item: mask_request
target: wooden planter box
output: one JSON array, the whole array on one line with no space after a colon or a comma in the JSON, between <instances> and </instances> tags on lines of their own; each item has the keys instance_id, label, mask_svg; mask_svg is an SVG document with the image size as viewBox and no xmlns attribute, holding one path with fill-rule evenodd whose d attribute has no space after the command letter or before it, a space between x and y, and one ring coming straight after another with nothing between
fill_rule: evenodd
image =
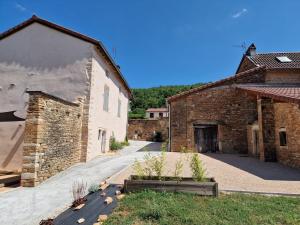
<instances>
[{"instance_id":1,"label":"wooden planter box","mask_svg":"<svg viewBox=\"0 0 300 225\"><path fill-rule=\"evenodd\" d=\"M212 196L217 197L219 193L218 188L218 184L214 178L208 178L203 182L197 182L190 178L183 178L179 181L175 181L173 177L164 177L160 180L156 177L143 177L143 179L140 179L136 176L130 176L130 178L124 181L124 190L126 193L131 192L140 191L146 189L157 191L181 192L188 193L193 193L198 195L207 196Z\"/></svg>"}]
</instances>

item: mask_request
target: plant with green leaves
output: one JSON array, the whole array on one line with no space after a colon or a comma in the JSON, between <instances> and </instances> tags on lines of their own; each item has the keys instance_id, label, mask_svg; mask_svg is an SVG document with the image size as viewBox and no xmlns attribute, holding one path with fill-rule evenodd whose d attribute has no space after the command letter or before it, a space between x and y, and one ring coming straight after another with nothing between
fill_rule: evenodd
<instances>
[{"instance_id":1,"label":"plant with green leaves","mask_svg":"<svg viewBox=\"0 0 300 225\"><path fill-rule=\"evenodd\" d=\"M197 153L194 153L191 159L190 163L190 167L192 171L192 176L194 180L200 182L204 181L205 177L206 170L204 168L202 164L202 162L199 157Z\"/></svg>"},{"instance_id":2,"label":"plant with green leaves","mask_svg":"<svg viewBox=\"0 0 300 225\"><path fill-rule=\"evenodd\" d=\"M133 165L134 174L140 179L145 176L145 171L143 167L140 162L140 160L139 162L136 158Z\"/></svg>"},{"instance_id":3,"label":"plant with green leaves","mask_svg":"<svg viewBox=\"0 0 300 225\"><path fill-rule=\"evenodd\" d=\"M174 173L175 180L180 181L182 179L183 167L184 166L182 158L180 157L181 158L177 160L175 164L175 168Z\"/></svg>"},{"instance_id":4,"label":"plant with green leaves","mask_svg":"<svg viewBox=\"0 0 300 225\"><path fill-rule=\"evenodd\" d=\"M99 189L99 185L95 183L94 183L90 185L88 189L89 194L90 193L94 193L98 191Z\"/></svg>"},{"instance_id":5,"label":"plant with green leaves","mask_svg":"<svg viewBox=\"0 0 300 225\"><path fill-rule=\"evenodd\" d=\"M152 157L152 160L150 162L151 168L155 175L158 176L158 179L161 180L165 165L166 159L166 152L164 148L162 148L161 155L158 157Z\"/></svg>"},{"instance_id":6,"label":"plant with green leaves","mask_svg":"<svg viewBox=\"0 0 300 225\"><path fill-rule=\"evenodd\" d=\"M153 173L153 168L152 164L153 166L153 161L154 159L150 152L147 152L144 157L145 166L144 169L146 176L147 176L151 177Z\"/></svg>"},{"instance_id":7,"label":"plant with green leaves","mask_svg":"<svg viewBox=\"0 0 300 225\"><path fill-rule=\"evenodd\" d=\"M122 143L121 143L117 141L116 140L114 136L113 135L110 139L110 150L114 151L122 149L123 147Z\"/></svg>"}]
</instances>

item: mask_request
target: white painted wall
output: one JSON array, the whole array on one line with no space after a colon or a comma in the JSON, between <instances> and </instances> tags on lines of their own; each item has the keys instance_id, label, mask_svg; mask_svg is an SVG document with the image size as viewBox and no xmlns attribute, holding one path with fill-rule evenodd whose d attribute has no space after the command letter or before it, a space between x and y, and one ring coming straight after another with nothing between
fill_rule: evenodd
<instances>
[{"instance_id":1,"label":"white painted wall","mask_svg":"<svg viewBox=\"0 0 300 225\"><path fill-rule=\"evenodd\" d=\"M0 41L0 74L1 78L0 87L0 112L17 110L16 115L24 118L26 115L28 96L24 91L28 90L43 91L47 93L55 95L70 101L76 101L77 97L81 97L87 94L88 86L88 81L89 77L87 76L86 67L88 60L91 56L93 46L86 42L36 23L34 23L26 28Z\"/></svg>"},{"instance_id":2,"label":"white painted wall","mask_svg":"<svg viewBox=\"0 0 300 225\"><path fill-rule=\"evenodd\" d=\"M28 100L27 90L42 91L59 97L72 102L76 101L78 97L85 97L88 93L89 81L91 80L90 106L89 117L88 146L88 151L87 158L90 159L101 153L101 140L98 140L98 135L99 129L107 131L105 149L107 152L109 145L109 139L112 134L121 142L125 139L127 127L128 96L126 91L117 78L117 77L111 69L109 79L105 74L105 69L109 69L102 56L98 55L94 45L37 23L35 23L0 41L0 112L17 110L14 115L25 118ZM106 83L110 88L109 112L103 112L103 90ZM92 58L92 78L88 77L87 68L88 61ZM118 98L122 101L121 118L117 117ZM121 86L121 92L118 91Z\"/></svg>"},{"instance_id":3,"label":"white painted wall","mask_svg":"<svg viewBox=\"0 0 300 225\"><path fill-rule=\"evenodd\" d=\"M98 138L99 134L99 130L106 132L105 151L109 151L109 140L111 136L115 137L117 141L124 141L127 132L128 102L128 93L118 79L114 71L109 67L95 49L93 53L92 70L91 85L90 108L89 113L90 113L89 122L89 137L87 158L90 159L101 153L102 140ZM109 88L109 108L108 112L103 110L103 101L104 87L106 84ZM121 100L121 114L118 118L118 100ZM109 70L109 74L107 77L105 70Z\"/></svg>"},{"instance_id":4,"label":"white painted wall","mask_svg":"<svg viewBox=\"0 0 300 225\"><path fill-rule=\"evenodd\" d=\"M152 119L156 119L161 118L159 116L159 112L146 112L146 118ZM163 117L168 117L168 112L163 112ZM154 115L154 117L152 118L150 118L150 113L153 113Z\"/></svg>"}]
</instances>

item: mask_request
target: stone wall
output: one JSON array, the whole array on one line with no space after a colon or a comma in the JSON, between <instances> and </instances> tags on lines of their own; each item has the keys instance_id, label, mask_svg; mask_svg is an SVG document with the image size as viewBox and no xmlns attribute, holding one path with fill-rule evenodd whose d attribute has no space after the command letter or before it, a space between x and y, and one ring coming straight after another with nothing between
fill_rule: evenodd
<instances>
[{"instance_id":1,"label":"stone wall","mask_svg":"<svg viewBox=\"0 0 300 225\"><path fill-rule=\"evenodd\" d=\"M268 71L266 74L266 83L282 83L287 84L287 83L291 84L300 83L300 76L299 71L294 71L292 70L286 71L282 70L284 71Z\"/></svg>"},{"instance_id":2,"label":"stone wall","mask_svg":"<svg viewBox=\"0 0 300 225\"><path fill-rule=\"evenodd\" d=\"M275 119L275 138L276 148L277 160L281 163L293 167L300 168L300 112L298 104L286 103L274 103ZM279 137L279 130L283 128L287 129L286 130L287 138L287 146L280 146Z\"/></svg>"},{"instance_id":3,"label":"stone wall","mask_svg":"<svg viewBox=\"0 0 300 225\"><path fill-rule=\"evenodd\" d=\"M275 139L275 122L274 113L273 100L269 98L262 98L257 100L258 110L259 136L260 160L265 161L276 161Z\"/></svg>"},{"instance_id":4,"label":"stone wall","mask_svg":"<svg viewBox=\"0 0 300 225\"><path fill-rule=\"evenodd\" d=\"M82 104L78 105L73 103L70 103L52 96L39 92L29 92L30 95L25 126L25 131L23 155L23 164L21 181L21 185L26 187L35 186L50 177L79 162L81 157L81 148Z\"/></svg>"},{"instance_id":5,"label":"stone wall","mask_svg":"<svg viewBox=\"0 0 300 225\"><path fill-rule=\"evenodd\" d=\"M171 151L179 151L182 147L186 147L190 149L195 149L194 130L194 124L218 124L218 138L220 151L231 153L247 153L248 149L247 142L247 125L252 123L257 120L256 98L248 95L244 92L238 90L232 86L222 86L220 87L212 88L186 96L171 102L170 119L171 117Z\"/></svg>"},{"instance_id":6,"label":"stone wall","mask_svg":"<svg viewBox=\"0 0 300 225\"><path fill-rule=\"evenodd\" d=\"M128 125L128 129L127 134L129 139L136 140L141 140L152 141L155 132L161 132L162 134L163 141L168 139L168 131L169 123L168 118L163 118L159 119L133 119L129 120Z\"/></svg>"}]
</instances>

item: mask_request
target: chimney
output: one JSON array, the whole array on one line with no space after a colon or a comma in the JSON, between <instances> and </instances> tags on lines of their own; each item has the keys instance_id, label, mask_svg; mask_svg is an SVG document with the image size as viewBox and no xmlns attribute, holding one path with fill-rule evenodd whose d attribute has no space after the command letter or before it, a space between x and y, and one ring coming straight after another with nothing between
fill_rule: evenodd
<instances>
[{"instance_id":1,"label":"chimney","mask_svg":"<svg viewBox=\"0 0 300 225\"><path fill-rule=\"evenodd\" d=\"M248 48L245 54L248 56L252 56L256 55L256 47L254 43L252 43Z\"/></svg>"}]
</instances>

